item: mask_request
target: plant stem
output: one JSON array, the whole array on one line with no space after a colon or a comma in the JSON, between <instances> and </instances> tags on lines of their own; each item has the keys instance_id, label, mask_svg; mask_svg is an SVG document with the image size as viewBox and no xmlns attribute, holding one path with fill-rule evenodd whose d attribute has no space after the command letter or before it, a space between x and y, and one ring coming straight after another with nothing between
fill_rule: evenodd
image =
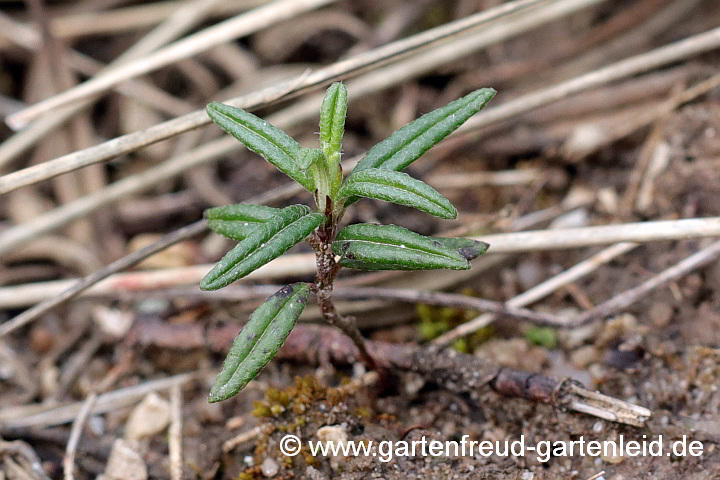
<instances>
[{"instance_id":1,"label":"plant stem","mask_svg":"<svg viewBox=\"0 0 720 480\"><path fill-rule=\"evenodd\" d=\"M329 195L325 200L325 221L309 239L309 243L314 249L316 256L317 271L315 284L311 288L315 294L324 319L327 323L340 329L352 340L357 347L363 360L370 368L375 369L377 365L366 349L364 337L358 328L354 317L339 315L332 300L332 290L335 277L340 267L336 261L331 249L331 244L335 237L337 222L333 215L333 203Z\"/></svg>"}]
</instances>

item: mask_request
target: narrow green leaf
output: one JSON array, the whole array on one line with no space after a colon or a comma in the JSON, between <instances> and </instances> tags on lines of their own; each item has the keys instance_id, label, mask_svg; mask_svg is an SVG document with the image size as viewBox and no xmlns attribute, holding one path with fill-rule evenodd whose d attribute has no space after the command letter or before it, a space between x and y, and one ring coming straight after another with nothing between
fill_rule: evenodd
<instances>
[{"instance_id":1,"label":"narrow green leaf","mask_svg":"<svg viewBox=\"0 0 720 480\"><path fill-rule=\"evenodd\" d=\"M354 224L340 231L332 245L333 253L341 257L340 264L346 267L367 270L414 270L447 269L462 270L471 268L468 261L456 251L445 246L432 237L426 237L401 227L393 225Z\"/></svg>"},{"instance_id":2,"label":"narrow green leaf","mask_svg":"<svg viewBox=\"0 0 720 480\"><path fill-rule=\"evenodd\" d=\"M217 290L247 275L282 254L294 245L306 238L310 233L322 223L324 217L320 214L311 212L310 208L304 205L294 205L282 209L265 223L259 225L243 240L239 243L226 255L215 266L203 279L200 284L201 290Z\"/></svg>"},{"instance_id":3,"label":"narrow green leaf","mask_svg":"<svg viewBox=\"0 0 720 480\"><path fill-rule=\"evenodd\" d=\"M208 220L209 228L214 232L234 240L240 241L247 237L258 225L266 222L280 211L280 209L261 205L239 204L211 208L205 211L205 215Z\"/></svg>"},{"instance_id":4,"label":"narrow green leaf","mask_svg":"<svg viewBox=\"0 0 720 480\"><path fill-rule=\"evenodd\" d=\"M302 149L304 150L298 159L297 163L300 168L304 171L306 171L315 164L319 164L322 165L324 161L324 155L321 149Z\"/></svg>"},{"instance_id":5,"label":"narrow green leaf","mask_svg":"<svg viewBox=\"0 0 720 480\"><path fill-rule=\"evenodd\" d=\"M346 198L356 196L383 200L406 206L413 207L435 216L446 219L453 219L457 217L457 212L453 205L443 196L427 184L404 173L377 168L369 168L349 177L339 191L340 197Z\"/></svg>"},{"instance_id":6,"label":"narrow green leaf","mask_svg":"<svg viewBox=\"0 0 720 480\"><path fill-rule=\"evenodd\" d=\"M433 239L441 243L447 248L457 251L461 255L469 261L485 253L490 245L482 241L478 241L468 238L457 237L455 238L437 237L433 237Z\"/></svg>"},{"instance_id":7,"label":"narrow green leaf","mask_svg":"<svg viewBox=\"0 0 720 480\"><path fill-rule=\"evenodd\" d=\"M319 123L320 129L320 139L323 147L323 151L327 159L334 162L339 161L339 155L341 151L344 132L344 128L348 105L348 94L347 87L343 84L338 82L332 84L328 89L322 103Z\"/></svg>"},{"instance_id":8,"label":"narrow green leaf","mask_svg":"<svg viewBox=\"0 0 720 480\"><path fill-rule=\"evenodd\" d=\"M399 129L386 139L372 147L354 169L352 175L369 168L382 168L390 170L401 171L456 129L486 105L494 97L496 90L489 88L484 88L475 91L445 106L428 113Z\"/></svg>"},{"instance_id":9,"label":"narrow green leaf","mask_svg":"<svg viewBox=\"0 0 720 480\"><path fill-rule=\"evenodd\" d=\"M249 381L256 377L259 373L277 353L294 327L309 298L309 286L302 282L284 287L268 299L254 311L247 323L236 337L211 390L209 399L211 403L228 399L235 395L245 387Z\"/></svg>"},{"instance_id":10,"label":"narrow green leaf","mask_svg":"<svg viewBox=\"0 0 720 480\"><path fill-rule=\"evenodd\" d=\"M314 191L314 183L309 175L300 165L304 149L293 139L284 132L266 121L244 110L217 102L212 102L207 107L207 112L210 118L224 130L247 146L251 150L260 155L281 171L299 183L310 192Z\"/></svg>"}]
</instances>

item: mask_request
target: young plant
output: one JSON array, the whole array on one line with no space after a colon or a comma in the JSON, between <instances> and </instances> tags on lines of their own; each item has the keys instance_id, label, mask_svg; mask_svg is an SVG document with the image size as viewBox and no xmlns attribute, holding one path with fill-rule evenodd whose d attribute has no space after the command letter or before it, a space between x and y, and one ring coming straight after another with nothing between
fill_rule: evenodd
<instances>
[{"instance_id":1,"label":"young plant","mask_svg":"<svg viewBox=\"0 0 720 480\"><path fill-rule=\"evenodd\" d=\"M294 205L282 208L242 204L211 208L206 213L210 228L215 232L240 242L201 280L200 289L216 290L244 277L306 239L316 253L317 272L314 284L296 283L282 288L256 310L235 340L210 393L210 403L228 399L244 388L276 354L295 325L311 294L315 295L325 320L351 337L370 366L375 365L364 346L364 340L353 318L339 315L332 301L332 286L339 269L343 267L366 270L389 270L470 269L469 261L485 252L488 244L464 238L426 237L395 225L354 224L337 231L346 208L362 197L387 201L411 207L444 219L456 219L457 211L449 201L428 185L401 172L407 167L485 106L496 93L492 88L481 89L427 114L401 128L369 150L345 180L340 162L348 98L347 88L339 82L329 87L322 103L320 115L320 148L304 148L284 132L254 115L237 108L215 102L207 106L208 115L219 126L301 185L315 196L315 211L304 205Z\"/></svg>"}]
</instances>

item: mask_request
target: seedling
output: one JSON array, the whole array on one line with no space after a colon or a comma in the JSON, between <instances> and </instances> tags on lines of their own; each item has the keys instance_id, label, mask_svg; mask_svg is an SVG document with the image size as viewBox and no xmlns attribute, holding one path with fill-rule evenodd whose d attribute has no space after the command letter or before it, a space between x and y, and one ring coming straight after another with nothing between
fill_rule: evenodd
<instances>
[{"instance_id":1,"label":"seedling","mask_svg":"<svg viewBox=\"0 0 720 480\"><path fill-rule=\"evenodd\" d=\"M348 98L347 88L339 82L329 87L322 103L320 115L320 148L304 148L284 132L254 115L240 109L215 102L208 105L206 112L215 123L313 194L315 199L315 212L305 205L294 205L282 208L243 204L211 208L206 213L210 229L239 242L225 257L221 259L200 283L202 290L216 290L244 277L284 253L294 245L305 239L316 253L317 275L314 283L296 283L283 287L252 313L250 319L236 338L210 393L210 403L228 399L244 388L276 354L295 325L311 294L315 295L325 320L351 337L370 366L374 365L353 318L339 315L332 301L333 282L341 267L365 270L391 270L470 269L469 261L485 252L488 245L471 239L427 237L395 225L356 224L337 230L346 208L363 197L382 200L411 207L444 219L454 219L458 215L455 207L432 187L402 172L407 167L485 106L496 93L492 88L481 89L416 119L370 149L345 180L340 162Z\"/></svg>"}]
</instances>

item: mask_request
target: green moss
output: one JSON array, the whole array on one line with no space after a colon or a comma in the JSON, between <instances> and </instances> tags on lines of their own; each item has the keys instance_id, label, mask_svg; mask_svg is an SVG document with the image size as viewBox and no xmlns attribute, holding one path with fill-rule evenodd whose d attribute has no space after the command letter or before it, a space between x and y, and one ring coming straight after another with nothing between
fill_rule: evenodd
<instances>
[{"instance_id":1,"label":"green moss","mask_svg":"<svg viewBox=\"0 0 720 480\"><path fill-rule=\"evenodd\" d=\"M554 329L547 327L530 327L526 333L526 338L528 342L550 349L556 348L557 344L557 335Z\"/></svg>"}]
</instances>

